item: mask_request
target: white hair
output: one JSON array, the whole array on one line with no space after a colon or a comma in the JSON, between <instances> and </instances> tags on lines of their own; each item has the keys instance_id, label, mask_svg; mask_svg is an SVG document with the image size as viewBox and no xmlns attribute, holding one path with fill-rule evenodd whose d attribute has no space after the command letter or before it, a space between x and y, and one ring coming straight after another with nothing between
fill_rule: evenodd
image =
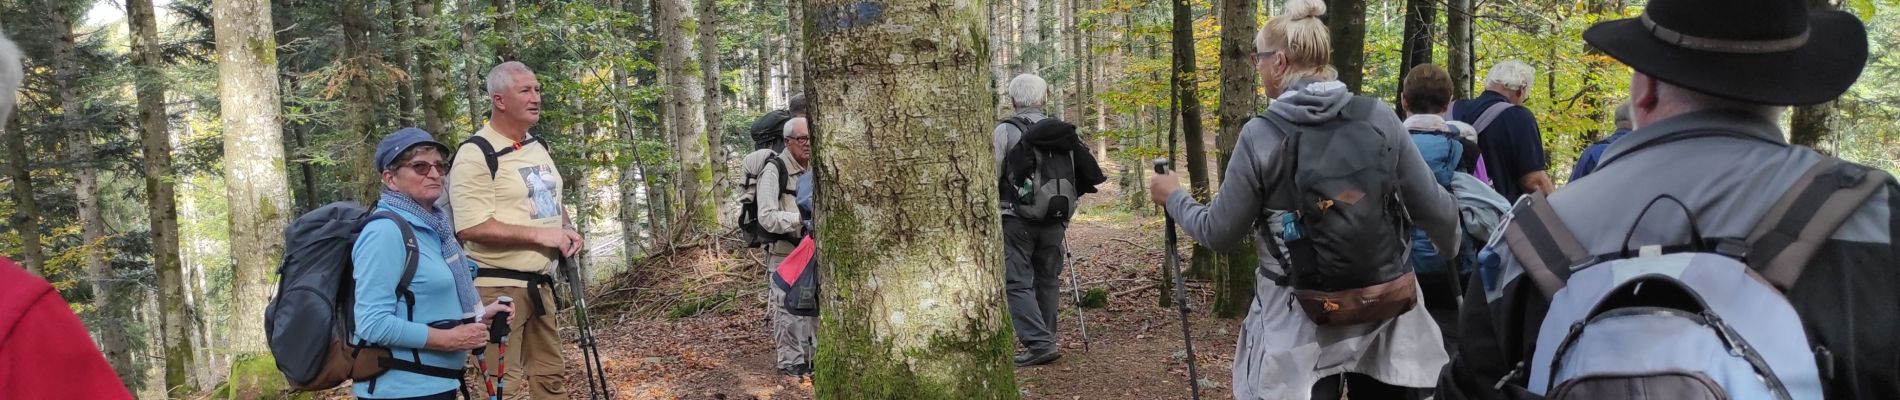
<instances>
[{"instance_id":1,"label":"white hair","mask_svg":"<svg viewBox=\"0 0 1900 400\"><path fill-rule=\"evenodd\" d=\"M782 137L790 139L794 133L796 127L805 125L807 122L806 118L802 117L796 117L787 121L782 127Z\"/></svg>"},{"instance_id":2,"label":"white hair","mask_svg":"<svg viewBox=\"0 0 1900 400\"><path fill-rule=\"evenodd\" d=\"M515 75L521 73L533 74L531 70L524 64L518 61L508 61L493 67L486 76L486 85L487 93L492 96L513 89L516 84Z\"/></svg>"},{"instance_id":3,"label":"white hair","mask_svg":"<svg viewBox=\"0 0 1900 400\"><path fill-rule=\"evenodd\" d=\"M1515 60L1507 60L1493 65L1488 74L1486 81L1487 85L1498 85L1510 90L1519 91L1525 90L1534 82L1535 76L1534 68L1523 62Z\"/></svg>"},{"instance_id":4,"label":"white hair","mask_svg":"<svg viewBox=\"0 0 1900 400\"><path fill-rule=\"evenodd\" d=\"M1047 82L1042 78L1033 74L1020 74L1013 78L1009 83L1007 90L1008 95L1016 107L1039 107L1044 105L1048 88Z\"/></svg>"},{"instance_id":5,"label":"white hair","mask_svg":"<svg viewBox=\"0 0 1900 400\"><path fill-rule=\"evenodd\" d=\"M17 91L23 79L22 54L18 48L4 33L0 33L0 131L4 131L16 101Z\"/></svg>"}]
</instances>

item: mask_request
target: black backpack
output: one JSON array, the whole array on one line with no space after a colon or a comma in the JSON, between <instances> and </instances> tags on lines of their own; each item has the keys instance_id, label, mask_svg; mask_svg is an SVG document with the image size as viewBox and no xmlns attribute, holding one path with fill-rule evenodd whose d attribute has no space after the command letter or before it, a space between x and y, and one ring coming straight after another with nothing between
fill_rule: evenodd
<instances>
[{"instance_id":1,"label":"black backpack","mask_svg":"<svg viewBox=\"0 0 1900 400\"><path fill-rule=\"evenodd\" d=\"M386 218L398 222L407 251L404 273L396 288L397 297L408 304L413 316L414 296L408 287L416 272L419 253L413 230L404 218L390 211L378 211L348 201L329 204L296 218L286 229L284 258L278 270L279 280L278 293L269 305L264 316L268 343L278 368L293 388L310 391L330 389L347 381L373 379L392 368L426 375L460 379L461 370L422 365L413 350L409 360L392 357L388 347L349 341L354 328L354 292L352 248L363 228L372 221Z\"/></svg>"},{"instance_id":2,"label":"black backpack","mask_svg":"<svg viewBox=\"0 0 1900 400\"><path fill-rule=\"evenodd\" d=\"M1298 125L1270 112L1260 115L1287 135L1280 159L1285 183L1290 183L1297 206L1289 215L1292 220L1284 238L1291 257L1287 275L1275 281L1288 281L1296 289L1331 292L1358 289L1389 282L1411 272L1409 262L1409 224L1399 201L1395 149L1387 144L1387 138L1367 122L1378 102L1369 98L1354 95L1339 117L1316 125Z\"/></svg>"},{"instance_id":3,"label":"black backpack","mask_svg":"<svg viewBox=\"0 0 1900 400\"><path fill-rule=\"evenodd\" d=\"M1069 220L1079 205L1075 162L1071 152L1054 152L1032 146L1034 165L1030 167L1030 175L1014 182L1010 176L1002 176L1003 201L1013 204L1012 214L1024 220L1042 222L1065 222ZM1022 117L1013 117L1002 121L1016 127L1025 138L1045 129L1075 129L1072 124L1053 118L1046 118L1032 124ZM1017 146L1028 145L1019 140Z\"/></svg>"},{"instance_id":4,"label":"black backpack","mask_svg":"<svg viewBox=\"0 0 1900 400\"><path fill-rule=\"evenodd\" d=\"M785 110L774 110L764 114L750 126L749 133L755 145L755 150L771 148L763 144L783 141L783 125L793 118L793 114Z\"/></svg>"},{"instance_id":5,"label":"black backpack","mask_svg":"<svg viewBox=\"0 0 1900 400\"><path fill-rule=\"evenodd\" d=\"M775 196L788 194L795 195L797 190L790 181L785 164L775 151L768 149L758 149L746 156L742 165L745 175L741 187L739 214L738 221L748 247L761 248L783 241L796 243L800 238L796 232L781 234L767 231L760 223L757 187L765 166L769 165L776 167L780 193L770 194ZM755 158L765 158L761 162Z\"/></svg>"}]
</instances>

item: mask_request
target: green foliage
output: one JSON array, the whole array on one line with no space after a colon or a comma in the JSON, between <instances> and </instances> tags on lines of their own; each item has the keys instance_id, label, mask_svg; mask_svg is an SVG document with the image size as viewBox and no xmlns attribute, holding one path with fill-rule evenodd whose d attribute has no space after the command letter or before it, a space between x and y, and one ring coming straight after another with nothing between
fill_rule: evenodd
<instances>
[{"instance_id":1,"label":"green foliage","mask_svg":"<svg viewBox=\"0 0 1900 400\"><path fill-rule=\"evenodd\" d=\"M1090 288L1083 293L1079 306L1086 309L1100 309L1107 305L1109 293L1105 288Z\"/></svg>"}]
</instances>

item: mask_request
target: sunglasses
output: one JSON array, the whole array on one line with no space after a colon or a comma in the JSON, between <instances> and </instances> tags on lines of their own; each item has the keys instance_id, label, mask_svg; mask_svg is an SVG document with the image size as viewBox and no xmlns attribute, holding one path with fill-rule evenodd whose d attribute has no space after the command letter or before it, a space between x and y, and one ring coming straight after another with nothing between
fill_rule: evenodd
<instances>
[{"instance_id":1,"label":"sunglasses","mask_svg":"<svg viewBox=\"0 0 1900 400\"><path fill-rule=\"evenodd\" d=\"M421 161L417 161L406 164L405 167L410 169L418 175L424 176L428 176L431 169L445 176L449 173L450 164L445 162L436 162L434 163Z\"/></svg>"}]
</instances>

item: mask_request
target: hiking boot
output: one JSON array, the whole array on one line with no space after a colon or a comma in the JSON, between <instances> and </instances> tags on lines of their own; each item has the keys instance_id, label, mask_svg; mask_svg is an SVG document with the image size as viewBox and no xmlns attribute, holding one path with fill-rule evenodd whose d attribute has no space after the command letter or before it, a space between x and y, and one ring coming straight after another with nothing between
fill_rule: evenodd
<instances>
[{"instance_id":1,"label":"hiking boot","mask_svg":"<svg viewBox=\"0 0 1900 400\"><path fill-rule=\"evenodd\" d=\"M1031 351L1015 356L1014 361L1017 367L1023 367L1047 364L1057 360L1061 357L1060 351L1053 349L1041 352Z\"/></svg>"},{"instance_id":2,"label":"hiking boot","mask_svg":"<svg viewBox=\"0 0 1900 400\"><path fill-rule=\"evenodd\" d=\"M810 374L810 368L807 363L788 367L781 367L777 369L782 375L790 377L801 377Z\"/></svg>"}]
</instances>

